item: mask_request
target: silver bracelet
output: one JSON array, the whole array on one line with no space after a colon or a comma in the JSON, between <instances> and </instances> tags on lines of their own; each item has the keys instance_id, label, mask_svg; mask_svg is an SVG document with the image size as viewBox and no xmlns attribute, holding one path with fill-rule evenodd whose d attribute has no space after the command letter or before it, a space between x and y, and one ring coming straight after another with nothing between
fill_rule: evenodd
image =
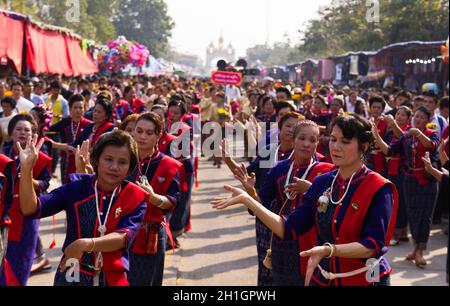
<instances>
[{"instance_id":1,"label":"silver bracelet","mask_svg":"<svg viewBox=\"0 0 450 306\"><path fill-rule=\"evenodd\" d=\"M93 253L95 248L95 242L94 238L91 238L92 243L92 247L90 251L86 252L89 254Z\"/></svg>"},{"instance_id":2,"label":"silver bracelet","mask_svg":"<svg viewBox=\"0 0 450 306\"><path fill-rule=\"evenodd\" d=\"M329 246L331 248L331 252L329 256L325 258L329 259L333 257L335 252L335 246L330 243L329 244L328 242L323 245L325 246Z\"/></svg>"}]
</instances>

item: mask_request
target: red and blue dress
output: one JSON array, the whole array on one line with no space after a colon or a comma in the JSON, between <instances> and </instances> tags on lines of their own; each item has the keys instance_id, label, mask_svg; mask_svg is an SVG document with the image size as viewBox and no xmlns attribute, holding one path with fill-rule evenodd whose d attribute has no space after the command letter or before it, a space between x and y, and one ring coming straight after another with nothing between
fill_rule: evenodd
<instances>
[{"instance_id":1,"label":"red and blue dress","mask_svg":"<svg viewBox=\"0 0 450 306\"><path fill-rule=\"evenodd\" d=\"M26 218L21 214L20 207L19 189L20 183L20 162L19 158L9 146L5 146L4 149L5 154L11 157L14 162L15 171L17 174L14 179L14 192L12 204L9 214L11 222L8 238L8 248L6 258L10 267L19 286L26 286L31 271L38 237L39 221ZM33 178L38 184L38 190L35 191L38 195L47 190L50 184L51 176L51 168L52 158L39 151L38 159L33 169Z\"/></svg>"},{"instance_id":2,"label":"red and blue dress","mask_svg":"<svg viewBox=\"0 0 450 306\"><path fill-rule=\"evenodd\" d=\"M90 123L92 124L87 125L83 132L72 144L73 147L81 146L84 141L89 140L91 148L93 148L101 136L105 133L111 132L114 128L114 124L110 122L107 122L102 125L99 128L95 129L95 123Z\"/></svg>"},{"instance_id":3,"label":"red and blue dress","mask_svg":"<svg viewBox=\"0 0 450 306\"><path fill-rule=\"evenodd\" d=\"M129 251L140 227L147 207L148 194L135 184L125 181L119 187L113 198L111 193L98 190L98 203L101 214L101 222L104 224L110 202L111 206L106 225L106 235L113 233L126 233L126 245L124 249L112 252L102 253L103 259L103 266L99 274L99 286L128 286L127 274L129 270ZM37 219L49 217L65 211L67 218L66 236L62 250L63 252L71 244L79 239L100 237L98 219L96 207L95 184L97 179L95 175L79 175L78 179L57 189L50 193L39 197L38 204L38 212L30 218ZM57 270L54 283L57 286L92 286L96 275L95 264L98 253L84 253L80 262L80 282L69 282L65 274Z\"/></svg>"},{"instance_id":4,"label":"red and blue dress","mask_svg":"<svg viewBox=\"0 0 450 306\"><path fill-rule=\"evenodd\" d=\"M14 163L11 159L0 153L0 237L3 249L0 249L0 286L19 285L5 257L8 243L8 231L11 224L11 220L9 216L9 212L12 205L14 190L14 184L15 170Z\"/></svg>"},{"instance_id":5,"label":"red and blue dress","mask_svg":"<svg viewBox=\"0 0 450 306\"><path fill-rule=\"evenodd\" d=\"M338 244L358 243L375 252L374 259L380 259L380 285L386 285L389 281L389 275L392 270L388 262L382 256L387 253L390 239L394 229L398 202L397 192L395 186L380 175L364 166L356 173L352 181L344 180L339 176L336 180L334 188L331 192L332 200L337 201L342 198L349 186L348 191L340 205L335 205L330 201L328 205L319 204L319 198L329 191L337 174L337 170L322 175L317 177L308 191L303 195L302 204L296 208L294 212L285 218L285 240L294 240L315 228L317 232L317 246L325 243ZM332 257L331 259L323 258L319 264L324 270L334 273L342 273L354 271L366 267L366 259L353 259L337 257ZM349 277L330 280L324 277L318 267L313 273L312 284L322 286L367 286L372 284L366 278L366 273L362 273Z\"/></svg>"},{"instance_id":6,"label":"red and blue dress","mask_svg":"<svg viewBox=\"0 0 450 306\"><path fill-rule=\"evenodd\" d=\"M293 177L304 178L311 182L319 175L326 173L335 168L333 164L321 163L315 161L311 164L298 165L294 164L293 158L280 162L268 172L264 183L259 192L259 196L264 206L269 206L271 211L282 216L289 216L298 207L302 205L302 194L292 200L288 199L284 191L287 180L292 183ZM273 284L276 286L300 286L304 284L304 279L306 272L307 259L299 257L299 252L311 249L316 245L317 234L315 228L313 228L293 241L284 241L274 235L272 246L272 272ZM290 170L292 166L292 173Z\"/></svg>"},{"instance_id":7,"label":"red and blue dress","mask_svg":"<svg viewBox=\"0 0 450 306\"><path fill-rule=\"evenodd\" d=\"M388 155L391 157L400 155L405 161L405 165L403 169L403 194L407 204L408 218L410 229L416 248L426 250L430 233L432 216L437 203L439 185L437 181L430 175L426 173L422 159L427 151L429 152L431 161L435 168L439 168L438 161L439 159L437 149L440 142L439 136L436 131L426 128L423 132L430 140L432 144L431 148L426 148L416 136L412 136L404 135L391 145Z\"/></svg>"},{"instance_id":8,"label":"red and blue dress","mask_svg":"<svg viewBox=\"0 0 450 306\"><path fill-rule=\"evenodd\" d=\"M60 121L54 125L50 126L50 131L59 133L60 137L62 143L69 144L75 143L78 138L83 134L88 125L92 124L92 121L82 117L78 123L73 121L71 118L64 118ZM76 172L75 158L74 154L68 153L62 152L62 164L61 164L63 176L62 177L62 181L65 185L69 180L69 175Z\"/></svg>"},{"instance_id":9,"label":"red and blue dress","mask_svg":"<svg viewBox=\"0 0 450 306\"><path fill-rule=\"evenodd\" d=\"M157 151L153 155L143 159L140 163L139 170L128 178L130 181L137 182L143 176L145 176L156 194L167 197L171 201L173 208L169 211L164 211L150 204L147 208L142 225L139 229L131 250L130 259L130 270L129 281L132 286L162 286L163 278L167 235L172 239L169 225L166 219L178 204L181 193L180 184L180 172L183 166L180 162Z\"/></svg>"}]
</instances>

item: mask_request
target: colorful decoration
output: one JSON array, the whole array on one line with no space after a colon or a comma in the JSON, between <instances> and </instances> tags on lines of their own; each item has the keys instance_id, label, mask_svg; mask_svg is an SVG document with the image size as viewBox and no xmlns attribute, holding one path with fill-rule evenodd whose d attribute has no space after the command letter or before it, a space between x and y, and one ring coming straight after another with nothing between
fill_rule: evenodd
<instances>
[{"instance_id":1,"label":"colorful decoration","mask_svg":"<svg viewBox=\"0 0 450 306\"><path fill-rule=\"evenodd\" d=\"M95 46L95 41L87 39L83 39L81 42L81 46L84 53L87 54L87 53L91 47Z\"/></svg>"},{"instance_id":2,"label":"colorful decoration","mask_svg":"<svg viewBox=\"0 0 450 306\"><path fill-rule=\"evenodd\" d=\"M311 92L312 87L312 83L309 81L307 81L305 88L305 92L308 94L312 93Z\"/></svg>"},{"instance_id":3,"label":"colorful decoration","mask_svg":"<svg viewBox=\"0 0 450 306\"><path fill-rule=\"evenodd\" d=\"M449 38L447 38L446 44L441 46L441 50L442 56L444 63L449 64Z\"/></svg>"},{"instance_id":4,"label":"colorful decoration","mask_svg":"<svg viewBox=\"0 0 450 306\"><path fill-rule=\"evenodd\" d=\"M432 92L436 95L439 95L439 88L437 84L435 83L424 83L422 87L422 92Z\"/></svg>"},{"instance_id":5,"label":"colorful decoration","mask_svg":"<svg viewBox=\"0 0 450 306\"><path fill-rule=\"evenodd\" d=\"M225 120L229 117L229 113L226 109L222 108L219 108L218 110L218 114L219 120Z\"/></svg>"},{"instance_id":6,"label":"colorful decoration","mask_svg":"<svg viewBox=\"0 0 450 306\"><path fill-rule=\"evenodd\" d=\"M125 68L128 64L137 67L141 67L145 65L150 55L150 53L146 47L142 45L128 41L124 36L120 36L114 41L109 41L106 46L101 49L98 54L98 64L100 68L110 70L110 71L117 72Z\"/></svg>"},{"instance_id":7,"label":"colorful decoration","mask_svg":"<svg viewBox=\"0 0 450 306\"><path fill-rule=\"evenodd\" d=\"M50 105L46 103L41 103L43 102L39 103L36 106L40 108L44 111L44 116L41 128L42 128L42 132L48 132L50 129L51 124L52 126L53 112Z\"/></svg>"}]
</instances>

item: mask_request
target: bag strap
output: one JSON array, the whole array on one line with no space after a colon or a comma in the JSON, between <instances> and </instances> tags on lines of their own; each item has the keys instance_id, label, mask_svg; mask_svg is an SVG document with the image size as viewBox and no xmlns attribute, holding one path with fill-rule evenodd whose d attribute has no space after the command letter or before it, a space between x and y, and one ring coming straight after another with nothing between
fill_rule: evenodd
<instances>
[{"instance_id":1,"label":"bag strap","mask_svg":"<svg viewBox=\"0 0 450 306\"><path fill-rule=\"evenodd\" d=\"M278 214L281 218L282 212L286 206L289 200L288 198L287 198L284 203L279 212ZM270 243L270 248L269 246L270 251L272 249L274 234L274 232L272 231Z\"/></svg>"}]
</instances>

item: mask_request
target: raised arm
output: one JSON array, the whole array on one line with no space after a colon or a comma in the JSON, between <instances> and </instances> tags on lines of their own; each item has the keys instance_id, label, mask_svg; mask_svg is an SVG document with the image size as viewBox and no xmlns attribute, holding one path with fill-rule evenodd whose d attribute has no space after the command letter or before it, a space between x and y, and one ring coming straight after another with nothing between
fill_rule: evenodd
<instances>
[{"instance_id":1,"label":"raised arm","mask_svg":"<svg viewBox=\"0 0 450 306\"><path fill-rule=\"evenodd\" d=\"M407 132L408 136L415 136L422 144L426 149L432 149L434 145L432 139L427 136L417 128L412 128Z\"/></svg>"},{"instance_id":2,"label":"raised arm","mask_svg":"<svg viewBox=\"0 0 450 306\"><path fill-rule=\"evenodd\" d=\"M56 149L61 150L66 152L75 153L76 149L71 146L68 144L64 143L60 143L52 140L52 145L54 149Z\"/></svg>"},{"instance_id":3,"label":"raised arm","mask_svg":"<svg viewBox=\"0 0 450 306\"><path fill-rule=\"evenodd\" d=\"M377 145L383 153L383 154L387 155L389 154L389 150L390 148L388 144L386 144L379 133L378 128L374 122L373 123L373 118L372 120L372 132L375 138L376 143Z\"/></svg>"},{"instance_id":4,"label":"raised arm","mask_svg":"<svg viewBox=\"0 0 450 306\"><path fill-rule=\"evenodd\" d=\"M216 199L211 202L213 208L221 210L234 205L241 204L245 205L248 209L252 211L254 215L264 223L268 227L279 237L284 240L285 231L285 222L283 218L264 207L264 206L242 190L228 185L223 188L232 193L232 198L226 198Z\"/></svg>"},{"instance_id":5,"label":"raised arm","mask_svg":"<svg viewBox=\"0 0 450 306\"><path fill-rule=\"evenodd\" d=\"M439 150L439 155L441 163L441 165L445 165L449 160L449 157L447 155L445 149L447 145L448 147L449 138L447 138L447 139L443 141L439 147L438 152Z\"/></svg>"},{"instance_id":6,"label":"raised arm","mask_svg":"<svg viewBox=\"0 0 450 306\"><path fill-rule=\"evenodd\" d=\"M444 173L437 169L432 166L434 165L432 165L429 152L426 152L425 155L426 156L422 158L422 162L423 160L425 170L431 175L439 182L442 182L442 178L444 174Z\"/></svg>"},{"instance_id":7,"label":"raised arm","mask_svg":"<svg viewBox=\"0 0 450 306\"><path fill-rule=\"evenodd\" d=\"M239 169L239 164L234 161L229 153L228 148L228 143L226 139L223 139L221 143L222 160L224 161L232 173L235 174L236 169Z\"/></svg>"},{"instance_id":8,"label":"raised arm","mask_svg":"<svg viewBox=\"0 0 450 306\"><path fill-rule=\"evenodd\" d=\"M41 148L44 142L44 139L41 139L38 144L36 144L38 136L36 134L32 139L28 139L27 144L25 150L21 147L20 143L16 143L17 149L18 149L21 166L21 173L19 193L20 199L20 208L22 212L25 216L30 216L36 213L38 209L38 202L33 183L33 168L37 160L40 148Z\"/></svg>"},{"instance_id":9,"label":"raised arm","mask_svg":"<svg viewBox=\"0 0 450 306\"><path fill-rule=\"evenodd\" d=\"M391 128L395 136L395 137L400 138L404 133L402 129L399 126L392 115L384 115L380 117L380 119L385 121L388 127Z\"/></svg>"}]
</instances>

